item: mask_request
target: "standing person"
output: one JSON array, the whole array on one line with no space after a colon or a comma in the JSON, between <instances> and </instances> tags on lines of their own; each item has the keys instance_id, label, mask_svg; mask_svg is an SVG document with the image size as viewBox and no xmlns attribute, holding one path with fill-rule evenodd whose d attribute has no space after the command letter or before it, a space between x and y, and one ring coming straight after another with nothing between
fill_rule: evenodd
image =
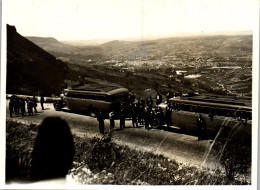
<instances>
[{"instance_id":1,"label":"standing person","mask_svg":"<svg viewBox=\"0 0 260 190\"><path fill-rule=\"evenodd\" d=\"M104 134L104 117L102 113L103 112L99 112L97 119L99 122L99 126L100 134Z\"/></svg>"},{"instance_id":2,"label":"standing person","mask_svg":"<svg viewBox=\"0 0 260 190\"><path fill-rule=\"evenodd\" d=\"M137 106L135 103L132 107L132 126L135 127L135 125L137 129L138 128L137 115Z\"/></svg>"},{"instance_id":3,"label":"standing person","mask_svg":"<svg viewBox=\"0 0 260 190\"><path fill-rule=\"evenodd\" d=\"M19 115L19 99L16 95L14 98L14 110L16 115Z\"/></svg>"},{"instance_id":4,"label":"standing person","mask_svg":"<svg viewBox=\"0 0 260 190\"><path fill-rule=\"evenodd\" d=\"M19 104L20 104L21 112L22 116L25 116L25 100L22 98L21 97Z\"/></svg>"},{"instance_id":5,"label":"standing person","mask_svg":"<svg viewBox=\"0 0 260 190\"><path fill-rule=\"evenodd\" d=\"M120 129L126 128L125 127L125 112L123 108L121 108L120 113Z\"/></svg>"},{"instance_id":6,"label":"standing person","mask_svg":"<svg viewBox=\"0 0 260 190\"><path fill-rule=\"evenodd\" d=\"M45 97L41 96L40 101L42 110L44 110L44 98Z\"/></svg>"},{"instance_id":7,"label":"standing person","mask_svg":"<svg viewBox=\"0 0 260 190\"><path fill-rule=\"evenodd\" d=\"M197 120L198 136L198 141L202 140L205 136L206 128L206 124L204 119L201 114L199 114L199 118Z\"/></svg>"},{"instance_id":8,"label":"standing person","mask_svg":"<svg viewBox=\"0 0 260 190\"><path fill-rule=\"evenodd\" d=\"M167 93L166 98L166 103L169 103L170 95L170 93Z\"/></svg>"},{"instance_id":9,"label":"standing person","mask_svg":"<svg viewBox=\"0 0 260 190\"><path fill-rule=\"evenodd\" d=\"M33 103L28 97L27 100L27 105L28 113L29 115L33 115Z\"/></svg>"},{"instance_id":10,"label":"standing person","mask_svg":"<svg viewBox=\"0 0 260 190\"><path fill-rule=\"evenodd\" d=\"M11 97L9 104L10 116L11 117L12 117L14 108L14 101Z\"/></svg>"},{"instance_id":11,"label":"standing person","mask_svg":"<svg viewBox=\"0 0 260 190\"><path fill-rule=\"evenodd\" d=\"M144 111L144 115L145 129L148 129L149 128L150 120L150 112L151 112L148 106L147 106Z\"/></svg>"},{"instance_id":12,"label":"standing person","mask_svg":"<svg viewBox=\"0 0 260 190\"><path fill-rule=\"evenodd\" d=\"M115 124L115 120L114 122L115 116L115 115L113 111L112 110L109 114L110 124L110 132L113 131Z\"/></svg>"},{"instance_id":13,"label":"standing person","mask_svg":"<svg viewBox=\"0 0 260 190\"><path fill-rule=\"evenodd\" d=\"M35 96L33 98L33 107L35 111L36 114L37 112L37 108L36 110L37 104L37 100Z\"/></svg>"},{"instance_id":14,"label":"standing person","mask_svg":"<svg viewBox=\"0 0 260 190\"><path fill-rule=\"evenodd\" d=\"M165 116L165 121L168 129L170 127L171 121L171 113L172 111L169 105L169 103L166 107Z\"/></svg>"},{"instance_id":15,"label":"standing person","mask_svg":"<svg viewBox=\"0 0 260 190\"><path fill-rule=\"evenodd\" d=\"M151 94L147 100L147 106L151 109L152 109L153 103L153 101L151 96Z\"/></svg>"},{"instance_id":16,"label":"standing person","mask_svg":"<svg viewBox=\"0 0 260 190\"><path fill-rule=\"evenodd\" d=\"M162 95L158 92L157 91L156 100L156 105L159 105L162 101Z\"/></svg>"}]
</instances>

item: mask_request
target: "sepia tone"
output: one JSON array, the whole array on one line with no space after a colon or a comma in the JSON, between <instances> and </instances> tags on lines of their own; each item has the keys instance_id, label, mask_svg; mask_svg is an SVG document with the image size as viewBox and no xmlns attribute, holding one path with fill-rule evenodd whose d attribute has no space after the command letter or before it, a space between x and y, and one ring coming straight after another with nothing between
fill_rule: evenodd
<instances>
[{"instance_id":1,"label":"sepia tone","mask_svg":"<svg viewBox=\"0 0 260 190\"><path fill-rule=\"evenodd\" d=\"M253 48L253 35L251 31L242 31L201 34L194 33L179 35L144 36L141 40L135 37L131 38L80 40L57 40L55 36L43 37L32 35L28 36L21 34L15 25L7 23L6 27L7 41L6 100L6 163L5 168L6 184L69 184L84 185L88 184L131 185L149 186L158 185L252 185L252 160L253 124L252 120Z\"/></svg>"}]
</instances>

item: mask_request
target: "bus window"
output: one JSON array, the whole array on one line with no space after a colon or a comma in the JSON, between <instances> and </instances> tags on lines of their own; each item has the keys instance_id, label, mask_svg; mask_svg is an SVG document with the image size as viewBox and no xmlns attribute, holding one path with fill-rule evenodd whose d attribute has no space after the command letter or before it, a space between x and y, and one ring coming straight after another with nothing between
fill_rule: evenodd
<instances>
[{"instance_id":1,"label":"bus window","mask_svg":"<svg viewBox=\"0 0 260 190\"><path fill-rule=\"evenodd\" d=\"M186 104L181 104L180 106L182 111L190 111L190 105Z\"/></svg>"},{"instance_id":2,"label":"bus window","mask_svg":"<svg viewBox=\"0 0 260 190\"><path fill-rule=\"evenodd\" d=\"M197 113L197 106L195 105L190 105L190 112L194 112Z\"/></svg>"},{"instance_id":3,"label":"bus window","mask_svg":"<svg viewBox=\"0 0 260 190\"><path fill-rule=\"evenodd\" d=\"M96 98L96 96L94 95L89 94L85 96L87 97L85 98L95 100Z\"/></svg>"},{"instance_id":4,"label":"bus window","mask_svg":"<svg viewBox=\"0 0 260 190\"><path fill-rule=\"evenodd\" d=\"M197 110L199 113L208 114L210 113L210 107L203 106L199 106L198 105Z\"/></svg>"},{"instance_id":5,"label":"bus window","mask_svg":"<svg viewBox=\"0 0 260 190\"><path fill-rule=\"evenodd\" d=\"M240 110L242 111L237 111L236 113L236 117L244 119L248 119L252 120L252 113L248 111L246 111Z\"/></svg>"},{"instance_id":6,"label":"bus window","mask_svg":"<svg viewBox=\"0 0 260 190\"><path fill-rule=\"evenodd\" d=\"M105 101L106 99L107 98L103 95L96 95L96 99L99 100Z\"/></svg>"},{"instance_id":7,"label":"bus window","mask_svg":"<svg viewBox=\"0 0 260 190\"><path fill-rule=\"evenodd\" d=\"M233 117L234 115L234 110L219 108L217 108L216 111L216 115L228 117Z\"/></svg>"}]
</instances>

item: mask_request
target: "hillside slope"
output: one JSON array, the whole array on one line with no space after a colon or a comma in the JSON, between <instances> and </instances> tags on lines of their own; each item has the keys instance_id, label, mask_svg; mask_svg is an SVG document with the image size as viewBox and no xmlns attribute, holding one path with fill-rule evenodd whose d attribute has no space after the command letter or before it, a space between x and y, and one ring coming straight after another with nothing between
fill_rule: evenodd
<instances>
[{"instance_id":1,"label":"hillside slope","mask_svg":"<svg viewBox=\"0 0 260 190\"><path fill-rule=\"evenodd\" d=\"M59 94L63 86L63 82L65 79L66 74L68 70L67 64L63 62L58 60L52 55L39 47L19 34L14 26L7 25L7 93L31 94L32 95L44 95Z\"/></svg>"},{"instance_id":2,"label":"hillside slope","mask_svg":"<svg viewBox=\"0 0 260 190\"><path fill-rule=\"evenodd\" d=\"M97 46L75 46L63 43L51 37L46 38L42 37L26 37L26 38L40 47L46 51L50 53L59 59L66 62L73 63L92 63L99 60L103 60L104 58L104 52L102 48Z\"/></svg>"}]
</instances>

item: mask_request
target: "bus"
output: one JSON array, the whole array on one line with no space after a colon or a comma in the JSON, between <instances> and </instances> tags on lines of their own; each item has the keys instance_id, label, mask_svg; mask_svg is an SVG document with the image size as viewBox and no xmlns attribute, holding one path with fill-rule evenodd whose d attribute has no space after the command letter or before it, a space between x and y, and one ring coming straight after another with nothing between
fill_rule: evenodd
<instances>
[{"instance_id":1,"label":"bus","mask_svg":"<svg viewBox=\"0 0 260 190\"><path fill-rule=\"evenodd\" d=\"M183 97L176 97L169 99L168 104L164 103L160 105L165 114L166 106L169 106L171 111L171 125L180 129L188 131L198 131L197 121L200 115L201 115L205 122L206 126L206 132L208 135L213 137L216 136L220 129L226 131L232 131L238 133L243 136L250 141L251 137L252 129L252 107L250 98L225 97L213 96L207 96L197 95L199 96Z\"/></svg>"},{"instance_id":2,"label":"bus","mask_svg":"<svg viewBox=\"0 0 260 190\"><path fill-rule=\"evenodd\" d=\"M129 90L125 88L114 86L103 85L95 84L91 84L93 85L88 85L66 89L64 91L64 95L61 101L54 103L55 110L59 110L64 107L68 108L70 111L84 113L94 117L101 112L104 116L108 116L109 112L114 111L116 115L119 111L120 107L120 103L126 100L128 96Z\"/></svg>"}]
</instances>

